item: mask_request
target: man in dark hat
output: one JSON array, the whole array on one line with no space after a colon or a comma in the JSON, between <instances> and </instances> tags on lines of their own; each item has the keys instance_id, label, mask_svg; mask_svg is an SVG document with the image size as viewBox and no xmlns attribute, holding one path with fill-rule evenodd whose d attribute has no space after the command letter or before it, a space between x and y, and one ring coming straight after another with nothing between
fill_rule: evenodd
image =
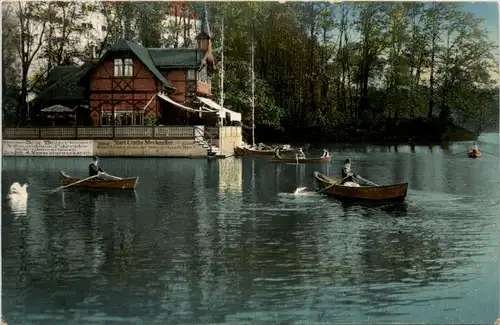
<instances>
[{"instance_id":1,"label":"man in dark hat","mask_svg":"<svg viewBox=\"0 0 500 325\"><path fill-rule=\"evenodd\" d=\"M342 179L341 184L343 184L347 182L355 182L354 178L357 178L357 174L351 168L351 161L350 159L346 159L342 168L342 173L341 171Z\"/></svg>"},{"instance_id":2,"label":"man in dark hat","mask_svg":"<svg viewBox=\"0 0 500 325\"><path fill-rule=\"evenodd\" d=\"M96 156L93 157L93 161L89 166L89 177L96 176L94 175L99 175L100 173L104 173L104 170L98 166L98 157Z\"/></svg>"}]
</instances>

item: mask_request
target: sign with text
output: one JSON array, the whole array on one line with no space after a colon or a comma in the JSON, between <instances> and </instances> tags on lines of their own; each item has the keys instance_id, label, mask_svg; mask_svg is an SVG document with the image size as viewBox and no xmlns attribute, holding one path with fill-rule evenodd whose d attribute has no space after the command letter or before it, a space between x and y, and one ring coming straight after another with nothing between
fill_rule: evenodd
<instances>
[{"instance_id":1,"label":"sign with text","mask_svg":"<svg viewBox=\"0 0 500 325\"><path fill-rule=\"evenodd\" d=\"M124 139L122 140L95 140L95 154L99 156L125 156L148 157L158 157L201 156L206 156L207 151L202 145L194 143L194 140L165 140L153 139L149 140L143 139Z\"/></svg>"},{"instance_id":2,"label":"sign with text","mask_svg":"<svg viewBox=\"0 0 500 325\"><path fill-rule=\"evenodd\" d=\"M146 148L150 150L159 149L184 149L193 147L193 141L191 140L186 141L178 140L96 140L96 150L109 149L139 149Z\"/></svg>"},{"instance_id":3,"label":"sign with text","mask_svg":"<svg viewBox=\"0 0 500 325\"><path fill-rule=\"evenodd\" d=\"M5 156L92 156L94 151L93 149L94 145L93 140L2 140L2 154Z\"/></svg>"}]
</instances>

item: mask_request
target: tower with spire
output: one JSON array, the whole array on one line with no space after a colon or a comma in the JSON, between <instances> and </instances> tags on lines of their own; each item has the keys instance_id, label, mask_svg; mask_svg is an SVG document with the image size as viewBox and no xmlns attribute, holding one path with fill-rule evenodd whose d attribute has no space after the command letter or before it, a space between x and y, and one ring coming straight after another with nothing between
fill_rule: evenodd
<instances>
[{"instance_id":1,"label":"tower with spire","mask_svg":"<svg viewBox=\"0 0 500 325\"><path fill-rule=\"evenodd\" d=\"M211 52L212 48L212 37L208 20L207 7L205 3L204 9L203 16L200 33L196 36L198 50L203 53Z\"/></svg>"}]
</instances>

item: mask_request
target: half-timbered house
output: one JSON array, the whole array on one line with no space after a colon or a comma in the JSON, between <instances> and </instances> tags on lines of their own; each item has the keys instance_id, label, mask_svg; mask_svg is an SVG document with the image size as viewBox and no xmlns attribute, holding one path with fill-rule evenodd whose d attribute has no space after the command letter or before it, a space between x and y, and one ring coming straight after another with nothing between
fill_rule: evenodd
<instances>
[{"instance_id":1,"label":"half-timbered house","mask_svg":"<svg viewBox=\"0 0 500 325\"><path fill-rule=\"evenodd\" d=\"M158 124L165 125L215 125L219 117L241 121L241 115L221 107L210 99L212 75L216 69L216 64L212 54L212 37L207 19L205 15L195 48L146 48L141 45L121 38L84 74L79 83L87 90L91 118L93 126L125 126Z\"/></svg>"}]
</instances>

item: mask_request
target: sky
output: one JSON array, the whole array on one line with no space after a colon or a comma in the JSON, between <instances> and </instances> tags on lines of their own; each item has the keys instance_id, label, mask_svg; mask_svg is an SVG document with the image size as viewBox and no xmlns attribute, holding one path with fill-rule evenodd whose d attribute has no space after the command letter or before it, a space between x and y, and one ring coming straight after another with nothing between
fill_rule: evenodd
<instances>
[{"instance_id":1,"label":"sky","mask_svg":"<svg viewBox=\"0 0 500 325\"><path fill-rule=\"evenodd\" d=\"M499 11L497 2L465 2L460 4L465 10L474 14L476 18L481 18L485 19L482 26L490 32L489 36L491 41L494 41L497 45L500 43L499 36Z\"/></svg>"}]
</instances>

